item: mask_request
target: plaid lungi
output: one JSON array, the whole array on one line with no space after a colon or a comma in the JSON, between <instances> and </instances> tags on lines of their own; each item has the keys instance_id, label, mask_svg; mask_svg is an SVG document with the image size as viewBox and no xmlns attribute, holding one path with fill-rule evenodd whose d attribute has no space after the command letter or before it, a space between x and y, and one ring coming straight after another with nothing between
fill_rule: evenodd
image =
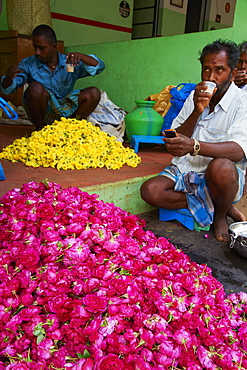
<instances>
[{"instance_id":1,"label":"plaid lungi","mask_svg":"<svg viewBox=\"0 0 247 370\"><path fill-rule=\"evenodd\" d=\"M213 223L214 211L214 207L213 202L209 193L209 190L206 184L204 173L197 173L193 171L190 171L186 173L180 173L179 169L176 166L172 165L166 168L159 174L165 176L171 179L175 184L174 191L180 191L185 193L189 210L193 216L200 226L205 227ZM238 173L239 183L239 187L233 203L237 203L241 198L243 194L243 189L245 180L243 172L237 167Z\"/></svg>"},{"instance_id":2,"label":"plaid lungi","mask_svg":"<svg viewBox=\"0 0 247 370\"><path fill-rule=\"evenodd\" d=\"M76 89L74 90L64 98L60 99L55 97L54 93L50 90L46 89L50 96L47 107L47 112L45 117L44 122L45 125L53 123L56 120L60 120L61 117L70 117L78 108L78 97L80 93L80 89ZM24 93L23 100L23 106L25 109L29 117L28 110L26 104L25 94Z\"/></svg>"}]
</instances>

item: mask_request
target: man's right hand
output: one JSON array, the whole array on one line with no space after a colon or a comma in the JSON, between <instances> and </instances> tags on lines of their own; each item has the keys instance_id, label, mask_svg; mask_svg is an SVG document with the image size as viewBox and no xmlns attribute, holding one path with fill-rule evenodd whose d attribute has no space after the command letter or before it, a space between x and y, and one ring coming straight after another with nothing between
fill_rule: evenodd
<instances>
[{"instance_id":1,"label":"man's right hand","mask_svg":"<svg viewBox=\"0 0 247 370\"><path fill-rule=\"evenodd\" d=\"M247 75L245 70L239 70L236 75L234 81L237 86L242 86L246 84L247 82Z\"/></svg>"},{"instance_id":2,"label":"man's right hand","mask_svg":"<svg viewBox=\"0 0 247 370\"><path fill-rule=\"evenodd\" d=\"M212 97L216 91L216 87L213 94L206 92L207 88L205 81L202 81L196 85L194 97L195 111L200 114L203 112L206 107L208 107L209 104Z\"/></svg>"},{"instance_id":3,"label":"man's right hand","mask_svg":"<svg viewBox=\"0 0 247 370\"><path fill-rule=\"evenodd\" d=\"M24 72L16 66L15 65L11 65L8 69L5 77L2 82L2 87L5 88L9 87L12 83L13 79L18 75L18 73Z\"/></svg>"}]
</instances>

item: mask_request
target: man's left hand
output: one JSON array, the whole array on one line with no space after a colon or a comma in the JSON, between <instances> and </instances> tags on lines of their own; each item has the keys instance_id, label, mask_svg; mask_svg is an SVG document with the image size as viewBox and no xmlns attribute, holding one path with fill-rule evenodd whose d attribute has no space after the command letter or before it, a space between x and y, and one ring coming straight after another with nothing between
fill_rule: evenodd
<instances>
[{"instance_id":1,"label":"man's left hand","mask_svg":"<svg viewBox=\"0 0 247 370\"><path fill-rule=\"evenodd\" d=\"M76 66L82 62L83 62L88 65L92 66L96 66L98 65L98 61L94 58L92 56L83 54L78 52L69 52L66 54L67 58L67 62L65 62L73 65Z\"/></svg>"},{"instance_id":2,"label":"man's left hand","mask_svg":"<svg viewBox=\"0 0 247 370\"><path fill-rule=\"evenodd\" d=\"M81 60L81 53L75 52L70 52L66 54L67 58L67 63L71 64L75 66L79 64Z\"/></svg>"}]
</instances>

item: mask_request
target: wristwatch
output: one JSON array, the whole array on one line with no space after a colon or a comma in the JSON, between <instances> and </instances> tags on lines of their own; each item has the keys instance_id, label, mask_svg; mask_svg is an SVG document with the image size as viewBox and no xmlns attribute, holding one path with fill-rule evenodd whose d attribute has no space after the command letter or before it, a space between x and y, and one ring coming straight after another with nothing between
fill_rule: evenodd
<instances>
[{"instance_id":1,"label":"wristwatch","mask_svg":"<svg viewBox=\"0 0 247 370\"><path fill-rule=\"evenodd\" d=\"M194 139L194 142L193 153L191 153L191 156L195 156L199 153L200 149L200 144L198 140L196 139Z\"/></svg>"}]
</instances>

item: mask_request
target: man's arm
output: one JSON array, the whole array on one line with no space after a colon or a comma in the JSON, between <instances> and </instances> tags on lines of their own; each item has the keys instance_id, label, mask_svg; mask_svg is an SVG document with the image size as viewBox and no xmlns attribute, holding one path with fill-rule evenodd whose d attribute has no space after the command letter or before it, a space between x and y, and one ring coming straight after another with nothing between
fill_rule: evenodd
<instances>
[{"instance_id":1,"label":"man's arm","mask_svg":"<svg viewBox=\"0 0 247 370\"><path fill-rule=\"evenodd\" d=\"M77 73L77 78L81 78L89 76L94 76L104 71L105 67L105 65L103 61L96 56L92 54L93 55L87 55L79 53L75 53L71 52L71 53L66 54L67 59L66 63L69 63L74 65L76 73Z\"/></svg>"},{"instance_id":2,"label":"man's arm","mask_svg":"<svg viewBox=\"0 0 247 370\"><path fill-rule=\"evenodd\" d=\"M200 90L204 90L201 84L197 84L195 93L188 98L184 106L178 116L173 122L172 127L176 129L178 133L178 137L171 139L164 138L168 151L174 156L180 157L187 154L192 154L194 150L194 139L191 138L193 131L203 109L208 105L211 100L209 96ZM228 158L235 162L241 161L247 154L246 135L247 134L246 129L247 115L246 104L243 103L237 111L235 117L228 130L228 133L224 142L211 142L211 143L199 140L200 146L200 150L198 154L207 157L215 158L222 157Z\"/></svg>"},{"instance_id":3,"label":"man's arm","mask_svg":"<svg viewBox=\"0 0 247 370\"><path fill-rule=\"evenodd\" d=\"M16 66L15 65L11 65L8 69L6 75L2 80L1 85L3 89L7 89L8 87L12 85L14 79L16 78L18 74L24 72Z\"/></svg>"},{"instance_id":4,"label":"man's arm","mask_svg":"<svg viewBox=\"0 0 247 370\"><path fill-rule=\"evenodd\" d=\"M239 87L241 87L245 85L246 83L247 85L247 73L246 75L245 70L238 70L234 79L234 83Z\"/></svg>"},{"instance_id":5,"label":"man's arm","mask_svg":"<svg viewBox=\"0 0 247 370\"><path fill-rule=\"evenodd\" d=\"M95 68L98 64L98 62L96 59L89 55L81 54L83 53L74 52L70 52L66 54L68 63L72 64L76 66L77 65L81 62L85 63L86 64L91 66L95 66Z\"/></svg>"},{"instance_id":6,"label":"man's arm","mask_svg":"<svg viewBox=\"0 0 247 370\"><path fill-rule=\"evenodd\" d=\"M200 150L199 154L203 156L215 158L220 158L225 157L233 161L234 162L238 162L242 160L244 156L244 152L241 146L237 143L233 141L228 141L230 142L225 142L214 144L216 143L212 143L200 142L201 147Z\"/></svg>"},{"instance_id":7,"label":"man's arm","mask_svg":"<svg viewBox=\"0 0 247 370\"><path fill-rule=\"evenodd\" d=\"M27 77L25 65L22 60L18 66L14 65L11 65L8 69L6 75L1 78L0 88L3 93L7 95L12 93L24 85L27 80Z\"/></svg>"},{"instance_id":8,"label":"man's arm","mask_svg":"<svg viewBox=\"0 0 247 370\"><path fill-rule=\"evenodd\" d=\"M210 143L199 141L200 145L200 150L198 154L206 157L219 158L225 157L235 162L241 161L245 155L243 150L241 146L237 143L233 141L224 142L216 143ZM194 140L184 135L180 134L179 133L178 137L173 138L169 139L170 138L164 138L168 152L174 156L180 157L188 154L192 154L194 150Z\"/></svg>"},{"instance_id":9,"label":"man's arm","mask_svg":"<svg viewBox=\"0 0 247 370\"><path fill-rule=\"evenodd\" d=\"M181 126L177 127L176 128L177 132L187 136L191 137L198 119L204 110L208 106L213 95L210 94L204 91L208 88L207 87L204 81L196 85L196 86L193 99L194 104L194 108L192 112L189 117L185 120ZM216 89L214 92L215 93Z\"/></svg>"}]
</instances>

